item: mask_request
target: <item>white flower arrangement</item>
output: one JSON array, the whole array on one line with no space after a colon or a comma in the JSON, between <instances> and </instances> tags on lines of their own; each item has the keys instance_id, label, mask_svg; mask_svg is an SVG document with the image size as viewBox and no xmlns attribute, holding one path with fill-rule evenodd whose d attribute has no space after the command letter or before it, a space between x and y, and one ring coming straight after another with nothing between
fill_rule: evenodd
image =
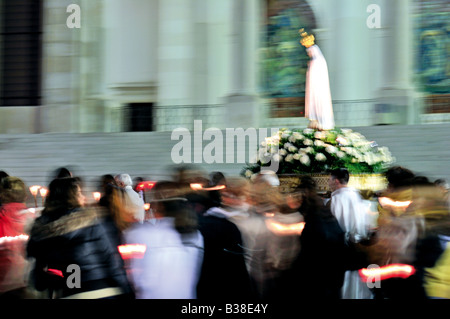
<instances>
[{"instance_id":1,"label":"white flower arrangement","mask_svg":"<svg viewBox=\"0 0 450 319\"><path fill-rule=\"evenodd\" d=\"M320 131L309 128L305 129L282 129L272 136L265 139L259 146L257 159L256 163L248 164L243 170L242 175L247 177L260 171L261 166L268 166L271 160L279 162L278 174L323 173L336 168L347 168L351 174L368 173L383 173L395 160L387 147L380 147L373 141L369 141L361 134L350 129L336 129L325 131Z\"/></svg>"}]
</instances>

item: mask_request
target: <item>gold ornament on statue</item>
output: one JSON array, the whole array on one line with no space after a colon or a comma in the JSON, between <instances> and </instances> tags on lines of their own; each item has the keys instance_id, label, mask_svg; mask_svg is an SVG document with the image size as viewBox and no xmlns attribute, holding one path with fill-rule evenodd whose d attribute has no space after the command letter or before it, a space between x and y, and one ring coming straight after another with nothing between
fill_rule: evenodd
<instances>
[{"instance_id":1,"label":"gold ornament on statue","mask_svg":"<svg viewBox=\"0 0 450 319\"><path fill-rule=\"evenodd\" d=\"M308 48L315 44L315 39L314 35L306 33L304 30L303 28L299 30L299 32L302 38L301 37L300 43L307 48Z\"/></svg>"}]
</instances>

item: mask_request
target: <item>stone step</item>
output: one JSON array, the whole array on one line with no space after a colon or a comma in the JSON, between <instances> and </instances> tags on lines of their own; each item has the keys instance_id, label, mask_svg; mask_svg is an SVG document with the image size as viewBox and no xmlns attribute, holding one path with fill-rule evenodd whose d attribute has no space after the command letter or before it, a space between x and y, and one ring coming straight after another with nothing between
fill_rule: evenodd
<instances>
[{"instance_id":1,"label":"stone step","mask_svg":"<svg viewBox=\"0 0 450 319\"><path fill-rule=\"evenodd\" d=\"M75 173L81 176L85 182L85 192L89 193L97 189L97 184L101 175L106 174L128 173L133 177L140 176L154 180L171 179L173 168L176 167L171 158L171 150L180 140L171 140L171 132L127 132L121 133L58 134L52 133L29 135L0 135L0 169L20 177L29 185L47 185L50 173L59 166L74 166ZM349 127L365 136L367 139L376 141L379 145L388 147L397 160L396 164L405 166L417 173L427 176L431 179L442 178L450 179L448 160L450 156L450 125L446 124L431 125L395 126ZM195 164L208 173L212 171L221 171L228 175L238 175L245 164L238 163ZM210 141L202 141L202 147L195 147L194 143L191 144L191 160L195 151L201 152ZM245 142L234 141L234 151L243 146L247 149Z\"/></svg>"}]
</instances>

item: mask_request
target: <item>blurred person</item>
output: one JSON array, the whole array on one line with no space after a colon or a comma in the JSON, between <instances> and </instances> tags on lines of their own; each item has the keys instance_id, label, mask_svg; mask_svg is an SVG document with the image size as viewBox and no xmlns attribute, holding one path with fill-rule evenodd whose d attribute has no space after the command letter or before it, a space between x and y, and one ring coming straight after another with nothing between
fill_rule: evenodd
<instances>
[{"instance_id":1,"label":"blurred person","mask_svg":"<svg viewBox=\"0 0 450 319\"><path fill-rule=\"evenodd\" d=\"M330 207L331 211L338 221L341 227L346 233L346 237L347 241L358 242L368 237L368 232L367 213L361 194L355 189L348 186L349 177L349 173L347 169L341 168L332 171L330 176L329 183L330 188L332 191L330 203Z\"/></svg>"},{"instance_id":2,"label":"blurred person","mask_svg":"<svg viewBox=\"0 0 450 319\"><path fill-rule=\"evenodd\" d=\"M382 267L388 268L394 265L405 265L410 266L415 265L418 251L417 248L419 237L423 229L421 219L416 216L408 216L406 213L396 217L392 217L389 222L380 225L374 243L369 250L369 255L370 263ZM402 278L394 274L392 278L382 279L379 286L372 289L375 299L415 299L419 298L423 299L425 295L420 282L420 277L416 274L407 278Z\"/></svg>"},{"instance_id":3,"label":"blurred person","mask_svg":"<svg viewBox=\"0 0 450 319\"><path fill-rule=\"evenodd\" d=\"M61 168L56 169L53 174L54 178L64 178L73 177L72 173L68 168L64 167L59 167Z\"/></svg>"},{"instance_id":4,"label":"blurred person","mask_svg":"<svg viewBox=\"0 0 450 319\"><path fill-rule=\"evenodd\" d=\"M113 175L109 174L105 174L100 177L99 189L100 187L101 192L101 196L99 200L99 205L104 207L108 207L109 206L110 198L110 194L112 190L111 185L116 186L117 186L116 182Z\"/></svg>"},{"instance_id":5,"label":"blurred person","mask_svg":"<svg viewBox=\"0 0 450 319\"><path fill-rule=\"evenodd\" d=\"M99 206L105 209L104 222L108 224L107 230L110 240L115 248L124 243L123 232L131 226L136 220L134 216L135 212L135 208L129 197L123 188L118 187L113 176L109 174L101 176L101 181L102 195L98 203Z\"/></svg>"},{"instance_id":6,"label":"blurred person","mask_svg":"<svg viewBox=\"0 0 450 319\"><path fill-rule=\"evenodd\" d=\"M274 216L275 212L279 211L279 207L283 201L283 197L279 190L278 186L280 185L279 180L276 174L266 173L260 173L255 175L255 176L252 180L251 188L248 201L249 201L250 209L256 213L266 217Z\"/></svg>"},{"instance_id":7,"label":"blurred person","mask_svg":"<svg viewBox=\"0 0 450 319\"><path fill-rule=\"evenodd\" d=\"M423 185L425 186L430 185L432 184L428 177L419 175L413 177L412 181L412 185L415 186L419 186Z\"/></svg>"},{"instance_id":8,"label":"blurred person","mask_svg":"<svg viewBox=\"0 0 450 319\"><path fill-rule=\"evenodd\" d=\"M293 272L292 267L301 250L300 237L305 224L303 216L299 211L288 206L283 196L273 198L273 204L276 208L271 215L264 217L264 228L260 227L258 236L256 239L257 244L254 247L254 257L252 261L252 274L255 274L254 270L256 269L255 262L261 263L262 277L262 284L260 289L263 300L283 300L289 296L292 286L292 278Z\"/></svg>"},{"instance_id":9,"label":"blurred person","mask_svg":"<svg viewBox=\"0 0 450 319\"><path fill-rule=\"evenodd\" d=\"M185 165L183 166L179 166L175 167L173 174L173 180L183 185L188 185L191 183L203 182L208 179L204 171L201 169L193 165Z\"/></svg>"},{"instance_id":10,"label":"blurred person","mask_svg":"<svg viewBox=\"0 0 450 319\"><path fill-rule=\"evenodd\" d=\"M448 195L450 188L450 186L446 180L444 179L439 178L434 181L434 184L439 187L444 194Z\"/></svg>"},{"instance_id":11,"label":"blurred person","mask_svg":"<svg viewBox=\"0 0 450 319\"><path fill-rule=\"evenodd\" d=\"M410 170L401 166L393 166L388 169L385 174L387 181L387 188L379 194L378 199L379 203L378 208L379 215L377 224L380 225L388 223L391 217L399 216L404 213L412 198L412 184L415 174Z\"/></svg>"},{"instance_id":12,"label":"blurred person","mask_svg":"<svg viewBox=\"0 0 450 319\"><path fill-rule=\"evenodd\" d=\"M378 298L389 299L403 299L450 298L450 278L448 270L450 267L447 248L450 237L450 213L442 195L434 184L422 178L416 179L412 187L412 202L402 215L391 218L390 222L382 225L379 230L378 239L375 247L379 256L385 257L379 261L380 265L398 263L413 266L414 272L406 278L391 278L383 281L380 289L376 289Z\"/></svg>"},{"instance_id":13,"label":"blurred person","mask_svg":"<svg viewBox=\"0 0 450 319\"><path fill-rule=\"evenodd\" d=\"M383 266L389 265L395 263L411 263L414 257L416 242L420 226L415 216L408 216L405 213L412 202L413 190L413 181L416 175L410 170L401 166L391 166L385 173L387 184L387 188L378 194L378 208L379 216L377 222L377 227L374 238L374 243L369 250L369 258L372 264ZM374 289L375 298L383 298L384 293L383 289Z\"/></svg>"},{"instance_id":14,"label":"blurred person","mask_svg":"<svg viewBox=\"0 0 450 319\"><path fill-rule=\"evenodd\" d=\"M215 201L216 205L208 210L206 214L211 215L215 214L219 216L225 216L238 227L241 234L243 251L246 262L247 268L249 271L250 261L252 257L252 252L256 243L256 239L259 229L262 225L263 221L260 216L254 214L249 211L249 205L247 200L249 195L250 187L251 186L248 180L242 177L228 177L225 182L226 188L220 191L220 201Z\"/></svg>"},{"instance_id":15,"label":"blurred person","mask_svg":"<svg viewBox=\"0 0 450 319\"><path fill-rule=\"evenodd\" d=\"M25 203L27 196L27 187L19 177L8 176L1 179L0 184L0 200L2 204L0 207L0 299L7 298L27 298L31 293L27 290L29 270L29 262L27 261L25 252L27 238L27 226L31 223L35 215L28 210Z\"/></svg>"},{"instance_id":16,"label":"blurred person","mask_svg":"<svg viewBox=\"0 0 450 319\"><path fill-rule=\"evenodd\" d=\"M133 190L131 178L129 174L119 174L115 176L116 184L121 188L122 188L130 199L134 206L134 216L137 222L143 223L145 217L145 211L144 204L145 204L143 199L137 192Z\"/></svg>"},{"instance_id":17,"label":"blurred person","mask_svg":"<svg viewBox=\"0 0 450 319\"><path fill-rule=\"evenodd\" d=\"M422 285L424 290L423 294L430 298L439 298L450 299L450 213L445 196L436 184L429 181L426 183L416 183L413 188L413 196L412 203L408 208L407 213L423 219L423 230L418 236L414 263L417 279ZM418 297L421 292L418 288Z\"/></svg>"},{"instance_id":18,"label":"blurred person","mask_svg":"<svg viewBox=\"0 0 450 319\"><path fill-rule=\"evenodd\" d=\"M203 238L198 229L197 217L195 212L190 208L178 184L174 182L160 181L155 184L150 193L150 202L156 219L156 223L135 224L125 232L126 243L130 245L140 245L145 248L145 253L138 258L130 257L130 270L129 274L138 299L193 299L197 298L196 289L204 256L204 245Z\"/></svg>"},{"instance_id":19,"label":"blurred person","mask_svg":"<svg viewBox=\"0 0 450 319\"><path fill-rule=\"evenodd\" d=\"M215 187L223 185L226 185L226 178L224 174L222 172L214 171L209 174L209 186L211 187ZM212 190L208 192L210 200L211 206L209 207L213 207L219 205L221 201L221 194L220 190Z\"/></svg>"},{"instance_id":20,"label":"blurred person","mask_svg":"<svg viewBox=\"0 0 450 319\"><path fill-rule=\"evenodd\" d=\"M431 210L435 209L438 205L441 210L444 204L444 194L440 192L438 187L433 183L425 176L415 176L411 182L411 203L405 208L404 215L409 216L424 216L428 214L430 209Z\"/></svg>"},{"instance_id":21,"label":"blurred person","mask_svg":"<svg viewBox=\"0 0 450 319\"><path fill-rule=\"evenodd\" d=\"M236 300L247 300L253 296L253 291L250 279L246 265L244 246L242 234L237 225L232 221L231 217L246 216L246 207L243 198L245 195L245 184L242 180L226 177L226 188L221 191L222 202L218 203L206 211L203 217L199 219L200 230L204 238L205 251L203 264L199 282L197 288L198 299L219 300L223 300L231 297ZM242 193L237 194L234 191L242 186ZM224 195L226 198L227 207L223 206L223 199ZM228 191L229 185L233 191Z\"/></svg>"},{"instance_id":22,"label":"blurred person","mask_svg":"<svg viewBox=\"0 0 450 319\"><path fill-rule=\"evenodd\" d=\"M434 183L443 194L449 208L450 210L450 186L448 182L444 179L436 179L434 182Z\"/></svg>"},{"instance_id":23,"label":"blurred person","mask_svg":"<svg viewBox=\"0 0 450 319\"><path fill-rule=\"evenodd\" d=\"M50 184L54 179L61 178L68 178L73 177L73 174L71 170L67 167L58 167L50 172L49 175L48 184Z\"/></svg>"},{"instance_id":24,"label":"blurred person","mask_svg":"<svg viewBox=\"0 0 450 319\"><path fill-rule=\"evenodd\" d=\"M36 219L32 228L27 248L28 257L34 258L35 264L32 277L35 288L39 291L47 290L50 298L91 299L100 299L105 298L112 299L132 296L132 290L125 273L123 262L116 247L113 246L109 240L107 226L98 210L93 207L84 208L85 198L82 193L79 178L59 178L53 180L49 186L49 190L41 216ZM71 275L69 265L77 265L80 269L79 276L75 281L75 287L68 284Z\"/></svg>"},{"instance_id":25,"label":"blurred person","mask_svg":"<svg viewBox=\"0 0 450 319\"><path fill-rule=\"evenodd\" d=\"M223 185L226 183L226 179L224 174L223 173L218 171L214 171L209 174L210 185L212 186Z\"/></svg>"},{"instance_id":26,"label":"blurred person","mask_svg":"<svg viewBox=\"0 0 450 319\"><path fill-rule=\"evenodd\" d=\"M186 192L186 197L190 206L192 207L197 214L198 218L202 219L207 210L219 204L220 202L220 194L218 190L210 189L217 185L212 185L212 181L202 176L196 176L192 178L194 179L189 179L190 183L186 180L179 183L180 187ZM201 188L197 189L192 189L191 184L199 184Z\"/></svg>"},{"instance_id":27,"label":"blurred person","mask_svg":"<svg viewBox=\"0 0 450 319\"><path fill-rule=\"evenodd\" d=\"M298 258L296 259L292 268L295 274L292 284L295 289L293 297L300 300L307 299L340 299L342 290L349 252L346 244L345 233L328 207L324 205L322 198L317 193L317 189L315 181L312 178L305 176L295 190L296 193L300 194L299 202L300 202L299 210L304 217L305 225L300 238L301 249Z\"/></svg>"},{"instance_id":28,"label":"blurred person","mask_svg":"<svg viewBox=\"0 0 450 319\"><path fill-rule=\"evenodd\" d=\"M253 177L253 181L254 183L265 182L271 186L273 187L277 187L280 186L280 182L276 173L270 170L266 170L260 172Z\"/></svg>"},{"instance_id":29,"label":"blurred person","mask_svg":"<svg viewBox=\"0 0 450 319\"><path fill-rule=\"evenodd\" d=\"M359 192L355 189L348 186L349 176L348 170L344 168L340 168L332 171L329 180L329 186L332 191L330 203L330 208L331 212L336 218L340 226L345 233L346 241L349 245L354 246L364 240L368 239L369 235L369 215L367 208ZM342 290L342 299L368 299L372 298L372 294L365 283L361 281L357 270L350 270L345 273L345 278Z\"/></svg>"},{"instance_id":30,"label":"blurred person","mask_svg":"<svg viewBox=\"0 0 450 319\"><path fill-rule=\"evenodd\" d=\"M448 206L447 197L439 192L439 186L434 185L434 187L430 185L424 189L416 189L414 194L413 201L420 197L421 207L417 207L417 213L424 217L425 227L425 234L418 240L416 267L420 269L419 273L423 273L422 281L426 296L433 299L450 299L450 210Z\"/></svg>"},{"instance_id":31,"label":"blurred person","mask_svg":"<svg viewBox=\"0 0 450 319\"><path fill-rule=\"evenodd\" d=\"M1 180L4 178L9 176L9 174L4 171L0 171L0 182L1 184ZM1 198L0 200L0 206L1 204Z\"/></svg>"},{"instance_id":32,"label":"blurred person","mask_svg":"<svg viewBox=\"0 0 450 319\"><path fill-rule=\"evenodd\" d=\"M291 267L300 250L300 243L299 238L303 225L303 217L298 211L298 206L292 205L279 190L279 179L274 173L257 174L252 183L249 199L250 208L248 213L252 214L255 232L253 236L252 257L250 261L250 274L259 298L263 300L280 300L284 298L289 290L291 275Z\"/></svg>"},{"instance_id":33,"label":"blurred person","mask_svg":"<svg viewBox=\"0 0 450 319\"><path fill-rule=\"evenodd\" d=\"M139 194L139 195L145 203L145 194L143 189L138 189L138 185L143 182L144 182L144 178L140 177L135 177L133 180L133 185L132 187L135 192Z\"/></svg>"},{"instance_id":34,"label":"blurred person","mask_svg":"<svg viewBox=\"0 0 450 319\"><path fill-rule=\"evenodd\" d=\"M2 179L9 176L9 174L8 173L4 171L0 171L0 183Z\"/></svg>"}]
</instances>

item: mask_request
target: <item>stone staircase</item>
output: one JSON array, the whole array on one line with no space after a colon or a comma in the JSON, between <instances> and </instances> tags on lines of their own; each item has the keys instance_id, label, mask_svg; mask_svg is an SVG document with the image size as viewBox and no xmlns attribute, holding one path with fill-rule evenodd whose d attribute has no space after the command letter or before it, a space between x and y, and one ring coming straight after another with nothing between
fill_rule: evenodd
<instances>
[{"instance_id":1,"label":"stone staircase","mask_svg":"<svg viewBox=\"0 0 450 319\"><path fill-rule=\"evenodd\" d=\"M90 192L96 191L100 175L107 174L129 173L132 178L139 176L149 180L171 179L174 168L184 164L174 164L171 154L172 149L180 140L171 140L171 132L124 132L122 133L88 133L82 134L52 133L25 135L0 135L0 169L23 179L27 185L48 185L51 173L57 168L63 166L70 167L74 173L82 178L85 184L84 190L91 201ZM444 178L450 181L449 161L450 157L450 124L435 124L433 125L402 125L350 127L364 135L367 139L376 141L380 146L387 146L396 158L396 164L405 166L418 174L425 175L431 179ZM224 158L224 163L191 163L207 172L220 171L227 175L239 175L244 163L226 163ZM202 146L191 143L191 161L194 161L194 152L202 151L210 141L204 140ZM235 145L235 151L243 142ZM33 203L32 197L28 203Z\"/></svg>"}]
</instances>

